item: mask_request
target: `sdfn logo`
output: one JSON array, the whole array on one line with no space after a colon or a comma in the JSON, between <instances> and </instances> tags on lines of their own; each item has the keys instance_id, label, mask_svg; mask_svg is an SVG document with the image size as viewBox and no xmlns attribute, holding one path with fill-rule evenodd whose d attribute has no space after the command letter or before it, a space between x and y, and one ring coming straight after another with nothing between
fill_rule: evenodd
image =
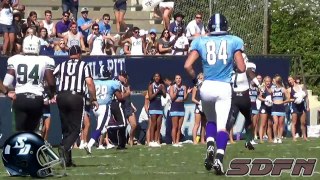
<instances>
[{"instance_id":1,"label":"sdfn logo","mask_svg":"<svg viewBox=\"0 0 320 180\"><path fill-rule=\"evenodd\" d=\"M267 158L259 158L253 159L245 158L243 159L237 158L230 161L229 168L226 173L227 176L280 176L283 171L285 170L290 172L291 176L312 176L314 172L316 165L317 159L315 158L308 159L296 158L298 159L290 158L278 158L273 161Z\"/></svg>"}]
</instances>

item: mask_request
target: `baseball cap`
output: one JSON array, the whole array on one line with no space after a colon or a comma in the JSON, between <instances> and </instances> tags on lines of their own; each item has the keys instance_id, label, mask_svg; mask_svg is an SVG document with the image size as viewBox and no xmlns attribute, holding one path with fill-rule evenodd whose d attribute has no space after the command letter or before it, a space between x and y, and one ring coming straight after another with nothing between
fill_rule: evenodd
<instances>
[{"instance_id":1,"label":"baseball cap","mask_svg":"<svg viewBox=\"0 0 320 180\"><path fill-rule=\"evenodd\" d=\"M149 33L152 34L150 33L155 33L156 35L156 29L152 28L153 29L150 29Z\"/></svg>"},{"instance_id":2,"label":"baseball cap","mask_svg":"<svg viewBox=\"0 0 320 180\"><path fill-rule=\"evenodd\" d=\"M73 45L73 47L72 45L70 49L69 47L69 54L70 56L80 54L82 53L80 46L77 45Z\"/></svg>"},{"instance_id":3,"label":"baseball cap","mask_svg":"<svg viewBox=\"0 0 320 180\"><path fill-rule=\"evenodd\" d=\"M87 7L83 7L81 10L81 13L86 12L88 12L89 11Z\"/></svg>"}]
</instances>

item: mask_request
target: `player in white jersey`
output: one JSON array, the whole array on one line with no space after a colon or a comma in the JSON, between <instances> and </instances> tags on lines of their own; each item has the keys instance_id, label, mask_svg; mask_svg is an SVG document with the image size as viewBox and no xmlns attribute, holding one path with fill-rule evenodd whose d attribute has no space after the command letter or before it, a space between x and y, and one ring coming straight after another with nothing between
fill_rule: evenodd
<instances>
[{"instance_id":1,"label":"player in white jersey","mask_svg":"<svg viewBox=\"0 0 320 180\"><path fill-rule=\"evenodd\" d=\"M254 133L253 124L251 118L251 103L249 94L250 82L252 80L258 88L260 84L254 72L257 66L253 63L248 61L246 54L242 53L242 55L245 61L246 65L246 72L242 73L239 73L235 72L232 77L232 106L231 110L232 113L229 120L227 125L227 129L230 130L232 129L238 116L239 112L241 112L245 118L246 141L245 146L247 148L250 150L254 150L254 148L252 144L254 144L253 137Z\"/></svg>"},{"instance_id":2,"label":"player in white jersey","mask_svg":"<svg viewBox=\"0 0 320 180\"><path fill-rule=\"evenodd\" d=\"M53 59L47 56L39 56L40 44L40 40L37 36L29 35L24 39L23 44L23 55L14 55L8 59L7 73L4 80L3 84L7 87L12 84L15 79L16 83L15 90L16 98L13 102L13 107L15 115L16 123L16 131L32 131L36 130L36 128L42 115L43 106L44 104L43 97L43 93L44 89L43 82L45 79L48 84L49 88L49 97L52 98L55 92L55 79L53 75L53 71L55 67L55 63Z\"/></svg>"},{"instance_id":3,"label":"player in white jersey","mask_svg":"<svg viewBox=\"0 0 320 180\"><path fill-rule=\"evenodd\" d=\"M193 79L194 84L197 84L196 74L193 65L197 59L201 59L204 76L204 80L200 89L200 93L203 110L207 119L206 134L207 147L206 152L205 167L208 171L214 168L218 176L224 174L223 165L223 160L229 136L226 126L231 106L232 89L230 85L231 81L231 77L235 63L237 67L237 71L242 74L245 70L244 60L242 56L243 46L243 40L236 36L230 35L228 33L228 23L226 18L221 14L215 14L210 19L208 24L209 36L201 36L193 40L190 47L190 52L186 61L184 67L187 72ZM217 150L215 150L215 145L216 143Z\"/></svg>"}]
</instances>

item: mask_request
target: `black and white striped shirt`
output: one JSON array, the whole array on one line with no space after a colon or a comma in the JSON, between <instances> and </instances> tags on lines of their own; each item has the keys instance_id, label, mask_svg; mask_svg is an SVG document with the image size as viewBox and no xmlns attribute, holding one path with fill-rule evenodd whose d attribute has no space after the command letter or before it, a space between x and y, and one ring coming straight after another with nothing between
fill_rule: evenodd
<instances>
[{"instance_id":1,"label":"black and white striped shirt","mask_svg":"<svg viewBox=\"0 0 320 180\"><path fill-rule=\"evenodd\" d=\"M78 93L85 94L86 88L86 84L85 79L88 78L92 78L92 74L90 68L87 64L86 62L76 59L74 60L69 60L64 62L60 64L55 68L54 75L59 78L59 83L58 92L68 91L70 92L74 92Z\"/></svg>"}]
</instances>

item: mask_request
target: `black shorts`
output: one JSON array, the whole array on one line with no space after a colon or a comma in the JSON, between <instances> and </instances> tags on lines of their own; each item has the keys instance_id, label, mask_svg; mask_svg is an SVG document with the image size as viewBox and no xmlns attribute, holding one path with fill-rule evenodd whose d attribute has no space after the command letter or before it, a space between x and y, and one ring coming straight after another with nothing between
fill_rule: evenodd
<instances>
[{"instance_id":1,"label":"black shorts","mask_svg":"<svg viewBox=\"0 0 320 180\"><path fill-rule=\"evenodd\" d=\"M125 0L116 0L115 4L114 5L114 10L116 11L120 11L125 12L127 9L127 1Z\"/></svg>"},{"instance_id":2,"label":"black shorts","mask_svg":"<svg viewBox=\"0 0 320 180\"><path fill-rule=\"evenodd\" d=\"M43 113L43 107L44 105L43 96L38 96L34 94L30 93L22 93L16 95L16 100L13 101L13 107L15 115L16 126L16 130L19 131L32 131L36 130L37 126L38 126Z\"/></svg>"},{"instance_id":3,"label":"black shorts","mask_svg":"<svg viewBox=\"0 0 320 180\"><path fill-rule=\"evenodd\" d=\"M113 100L111 104L111 113L113 116L115 120L118 127L125 127L126 125L126 121L124 112L122 106L122 104L116 100Z\"/></svg>"},{"instance_id":4,"label":"black shorts","mask_svg":"<svg viewBox=\"0 0 320 180\"><path fill-rule=\"evenodd\" d=\"M228 120L226 129L229 130L231 129L236 122L237 117L240 111L242 113L245 118L245 122L249 124L250 122L251 124L251 103L249 95L249 91L247 90L248 91L238 92L233 92L232 95L232 102L231 109L229 114L229 118Z\"/></svg>"}]
</instances>

